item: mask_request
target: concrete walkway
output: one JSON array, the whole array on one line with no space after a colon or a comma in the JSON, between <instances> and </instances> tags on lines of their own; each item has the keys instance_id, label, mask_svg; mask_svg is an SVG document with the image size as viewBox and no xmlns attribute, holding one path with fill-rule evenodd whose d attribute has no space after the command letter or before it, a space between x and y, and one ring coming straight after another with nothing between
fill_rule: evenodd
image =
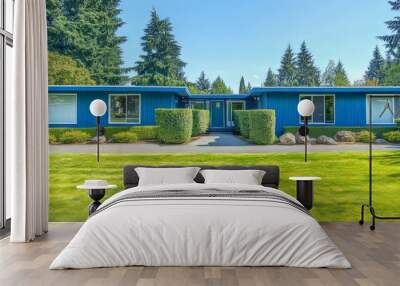
<instances>
[{"instance_id":1,"label":"concrete walkway","mask_svg":"<svg viewBox=\"0 0 400 286\"><path fill-rule=\"evenodd\" d=\"M209 135L203 136L187 144L181 145L161 145L157 143L121 144L104 144L100 145L100 151L104 153L252 153L283 152L304 152L304 145L254 145L243 139L228 133L212 133ZM331 152L354 151L368 151L368 144L340 144L338 145L309 145L309 152ZM66 152L79 153L91 153L96 152L96 145L90 144L82 145L50 145L50 152L55 153L62 153ZM373 145L374 150L400 150L400 145Z\"/></svg>"}]
</instances>

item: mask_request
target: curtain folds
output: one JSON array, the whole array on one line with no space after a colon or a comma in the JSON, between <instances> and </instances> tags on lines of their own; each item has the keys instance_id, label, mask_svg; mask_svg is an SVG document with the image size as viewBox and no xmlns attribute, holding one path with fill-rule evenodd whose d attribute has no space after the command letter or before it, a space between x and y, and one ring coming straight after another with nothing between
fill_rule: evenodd
<instances>
[{"instance_id":1,"label":"curtain folds","mask_svg":"<svg viewBox=\"0 0 400 286\"><path fill-rule=\"evenodd\" d=\"M11 192L11 231L10 242L26 242L30 241L46 232L48 228L48 116L47 106L48 96L47 71L47 36L45 0L16 0L15 5L14 60L14 79L13 86L14 93L9 103L10 108L7 112L6 119L7 125L6 135L10 136L9 145L5 147L7 151L6 164L9 169L7 178Z\"/></svg>"}]
</instances>

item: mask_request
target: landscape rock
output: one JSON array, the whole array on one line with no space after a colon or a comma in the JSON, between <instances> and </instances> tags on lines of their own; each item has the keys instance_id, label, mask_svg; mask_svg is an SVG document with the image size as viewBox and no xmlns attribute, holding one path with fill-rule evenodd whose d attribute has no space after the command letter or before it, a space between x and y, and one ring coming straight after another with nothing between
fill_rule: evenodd
<instances>
[{"instance_id":1,"label":"landscape rock","mask_svg":"<svg viewBox=\"0 0 400 286\"><path fill-rule=\"evenodd\" d=\"M375 143L378 144L390 144L387 140L379 138L375 140Z\"/></svg>"},{"instance_id":2,"label":"landscape rock","mask_svg":"<svg viewBox=\"0 0 400 286\"><path fill-rule=\"evenodd\" d=\"M317 144L317 139L315 138L310 138L310 144L313 145Z\"/></svg>"},{"instance_id":3,"label":"landscape rock","mask_svg":"<svg viewBox=\"0 0 400 286\"><path fill-rule=\"evenodd\" d=\"M99 143L102 144L106 143L107 141L106 137L104 136L99 136ZM96 144L97 142L97 136L95 136L89 140L89 143L92 144Z\"/></svg>"},{"instance_id":4,"label":"landscape rock","mask_svg":"<svg viewBox=\"0 0 400 286\"><path fill-rule=\"evenodd\" d=\"M356 141L356 137L353 131L348 131L342 130L344 131L338 131L335 136L335 140L338 142L346 142L351 143Z\"/></svg>"},{"instance_id":5,"label":"landscape rock","mask_svg":"<svg viewBox=\"0 0 400 286\"><path fill-rule=\"evenodd\" d=\"M292 145L296 144L296 139L295 135L289 132L284 134L279 137L279 142L284 145Z\"/></svg>"},{"instance_id":6,"label":"landscape rock","mask_svg":"<svg viewBox=\"0 0 400 286\"><path fill-rule=\"evenodd\" d=\"M316 143L318 144L329 145L336 145L337 143L334 139L328 136L322 135L320 136L316 139Z\"/></svg>"},{"instance_id":7,"label":"landscape rock","mask_svg":"<svg viewBox=\"0 0 400 286\"><path fill-rule=\"evenodd\" d=\"M299 144L304 144L305 142L305 137L300 135L299 133L296 133L296 143ZM307 142L310 143L311 143L310 140L309 136L307 136Z\"/></svg>"}]
</instances>

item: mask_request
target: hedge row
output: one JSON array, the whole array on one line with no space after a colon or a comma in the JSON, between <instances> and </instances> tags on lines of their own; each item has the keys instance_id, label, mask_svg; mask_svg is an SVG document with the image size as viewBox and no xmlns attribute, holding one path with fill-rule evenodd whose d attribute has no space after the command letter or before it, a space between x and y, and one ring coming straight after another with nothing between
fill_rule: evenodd
<instances>
[{"instance_id":1,"label":"hedge row","mask_svg":"<svg viewBox=\"0 0 400 286\"><path fill-rule=\"evenodd\" d=\"M156 109L156 121L159 126L159 139L162 143L171 144L179 144L188 142L190 139L192 134L193 122L192 109Z\"/></svg>"},{"instance_id":2,"label":"hedge row","mask_svg":"<svg viewBox=\"0 0 400 286\"><path fill-rule=\"evenodd\" d=\"M338 131L344 131L342 130L357 132L364 131L368 129L368 127L359 127L337 126L309 126L310 132L310 136L314 138L316 138L322 135L331 136L329 137L334 137ZM396 128L392 127L373 127L373 131L375 134L377 138L383 138L383 133L385 133L391 131L397 130ZM284 127L284 133L289 132L293 134L296 134L299 128L299 126L286 126L288 127Z\"/></svg>"},{"instance_id":3,"label":"hedge row","mask_svg":"<svg viewBox=\"0 0 400 286\"><path fill-rule=\"evenodd\" d=\"M265 109L263 110L242 110L234 111L233 119L235 124L238 128L241 135L249 139L256 144L273 144L275 140L275 110L269 110Z\"/></svg>"},{"instance_id":4,"label":"hedge row","mask_svg":"<svg viewBox=\"0 0 400 286\"><path fill-rule=\"evenodd\" d=\"M192 136L198 136L198 135L206 133L209 127L210 121L210 115L209 110L192 109L192 113L193 121L192 132Z\"/></svg>"}]
</instances>

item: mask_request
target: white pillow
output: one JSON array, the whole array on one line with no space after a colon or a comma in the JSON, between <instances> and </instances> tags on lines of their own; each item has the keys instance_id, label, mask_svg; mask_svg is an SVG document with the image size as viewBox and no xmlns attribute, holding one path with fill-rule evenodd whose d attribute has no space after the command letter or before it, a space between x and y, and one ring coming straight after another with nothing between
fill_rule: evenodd
<instances>
[{"instance_id":1,"label":"white pillow","mask_svg":"<svg viewBox=\"0 0 400 286\"><path fill-rule=\"evenodd\" d=\"M213 170L203 170L200 172L204 178L206 184L217 183L229 183L238 184L257 185L261 185L263 178L265 174L265 171L259 170Z\"/></svg>"},{"instance_id":2,"label":"white pillow","mask_svg":"<svg viewBox=\"0 0 400 286\"><path fill-rule=\"evenodd\" d=\"M194 179L201 168L195 167L171 168L154 168L138 167L134 169L138 175L139 179L138 185L140 186L157 185L176 184L195 183Z\"/></svg>"}]
</instances>

